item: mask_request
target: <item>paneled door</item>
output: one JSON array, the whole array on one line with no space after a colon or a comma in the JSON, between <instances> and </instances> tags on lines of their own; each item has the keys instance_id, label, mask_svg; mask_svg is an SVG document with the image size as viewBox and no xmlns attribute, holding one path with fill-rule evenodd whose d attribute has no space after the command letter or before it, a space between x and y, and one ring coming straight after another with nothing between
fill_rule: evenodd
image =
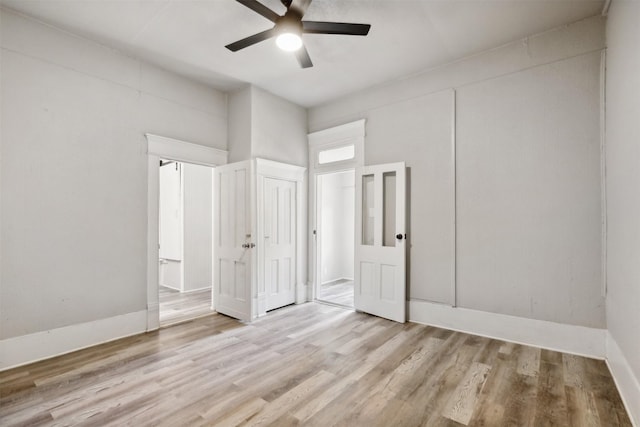
<instances>
[{"instance_id":1,"label":"paneled door","mask_svg":"<svg viewBox=\"0 0 640 427\"><path fill-rule=\"evenodd\" d=\"M252 251L255 246L252 242L253 228L251 210L251 191L252 175L251 160L215 167L214 172L214 282L213 298L215 310L219 312L244 321L251 321L252 313Z\"/></svg>"},{"instance_id":2,"label":"paneled door","mask_svg":"<svg viewBox=\"0 0 640 427\"><path fill-rule=\"evenodd\" d=\"M291 181L265 177L263 187L263 199L264 207L262 219L264 258L263 264L264 268L263 274L266 297L266 310L270 310L294 303L296 296L295 292L296 262L296 183Z\"/></svg>"},{"instance_id":3,"label":"paneled door","mask_svg":"<svg viewBox=\"0 0 640 427\"><path fill-rule=\"evenodd\" d=\"M368 313L399 322L406 322L406 278L405 274L406 240L405 222L406 208L406 182L405 163L400 163L367 166L356 169L356 180L355 273L354 303L356 310Z\"/></svg>"}]
</instances>

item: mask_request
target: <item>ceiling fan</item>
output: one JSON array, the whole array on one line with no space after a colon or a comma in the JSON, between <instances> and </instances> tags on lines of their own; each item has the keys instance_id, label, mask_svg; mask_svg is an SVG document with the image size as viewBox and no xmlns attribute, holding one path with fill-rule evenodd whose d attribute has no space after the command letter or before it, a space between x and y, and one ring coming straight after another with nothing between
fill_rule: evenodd
<instances>
[{"instance_id":1,"label":"ceiling fan","mask_svg":"<svg viewBox=\"0 0 640 427\"><path fill-rule=\"evenodd\" d=\"M302 68L308 68L314 66L302 41L301 34L331 34L367 36L371 25L367 24L309 21L302 21L303 15L312 0L301 0L294 2L294 0L280 0L286 8L286 13L281 16L256 0L235 0L276 24L272 28L258 33L225 46L228 49L234 52L276 36L276 43L282 50L295 52L296 57Z\"/></svg>"}]
</instances>

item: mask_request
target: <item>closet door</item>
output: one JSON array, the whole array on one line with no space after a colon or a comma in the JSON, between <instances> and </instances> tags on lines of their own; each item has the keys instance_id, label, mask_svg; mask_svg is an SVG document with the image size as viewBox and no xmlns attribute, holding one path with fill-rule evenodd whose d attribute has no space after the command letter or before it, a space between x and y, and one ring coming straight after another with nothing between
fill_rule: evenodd
<instances>
[{"instance_id":1,"label":"closet door","mask_svg":"<svg viewBox=\"0 0 640 427\"><path fill-rule=\"evenodd\" d=\"M266 294L266 310L270 310L291 304L295 302L296 252L296 183L291 181L265 177L263 187L263 204L264 202L262 222L264 257L263 263L264 269L263 273L264 287Z\"/></svg>"},{"instance_id":2,"label":"closet door","mask_svg":"<svg viewBox=\"0 0 640 427\"><path fill-rule=\"evenodd\" d=\"M355 309L399 322L406 322L406 283L405 271L406 237L405 233L406 195L405 164L402 163L367 166L356 169L356 177L355 276L354 301Z\"/></svg>"},{"instance_id":3,"label":"closet door","mask_svg":"<svg viewBox=\"0 0 640 427\"><path fill-rule=\"evenodd\" d=\"M251 207L251 185L253 178L250 160L216 167L214 171L214 283L213 298L215 310L219 312L241 320L248 321L252 320L252 253L255 246L251 238L253 234Z\"/></svg>"}]
</instances>

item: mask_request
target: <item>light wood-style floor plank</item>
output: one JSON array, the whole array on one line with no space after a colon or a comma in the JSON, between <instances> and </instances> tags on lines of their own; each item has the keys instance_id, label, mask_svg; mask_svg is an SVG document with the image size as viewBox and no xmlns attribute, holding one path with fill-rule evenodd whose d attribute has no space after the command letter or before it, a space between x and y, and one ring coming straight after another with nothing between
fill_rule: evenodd
<instances>
[{"instance_id":1,"label":"light wood-style floor plank","mask_svg":"<svg viewBox=\"0 0 640 427\"><path fill-rule=\"evenodd\" d=\"M248 325L215 313L150 333L127 338L0 373L0 426L235 426L458 426L631 426L610 373L601 361L415 324L403 324L327 305L309 303L277 310Z\"/></svg>"},{"instance_id":2,"label":"light wood-style floor plank","mask_svg":"<svg viewBox=\"0 0 640 427\"><path fill-rule=\"evenodd\" d=\"M354 306L354 280L340 279L330 282L324 283L319 286L317 299L321 301L353 308Z\"/></svg>"},{"instance_id":3,"label":"light wood-style floor plank","mask_svg":"<svg viewBox=\"0 0 640 427\"><path fill-rule=\"evenodd\" d=\"M163 286L159 286L159 313L160 323L161 327L168 326L214 313L211 307L211 289L206 289L182 293L176 290Z\"/></svg>"}]
</instances>

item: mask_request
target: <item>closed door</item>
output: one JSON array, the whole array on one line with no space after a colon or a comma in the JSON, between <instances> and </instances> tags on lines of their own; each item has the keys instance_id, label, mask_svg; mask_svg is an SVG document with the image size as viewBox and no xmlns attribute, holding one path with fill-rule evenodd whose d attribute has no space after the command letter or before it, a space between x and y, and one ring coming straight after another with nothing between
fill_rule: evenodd
<instances>
[{"instance_id":1,"label":"closed door","mask_svg":"<svg viewBox=\"0 0 640 427\"><path fill-rule=\"evenodd\" d=\"M252 283L252 253L254 245L252 245L252 229L250 195L251 181L251 161L244 161L215 168L214 189L214 236L215 240L214 249L214 285L213 298L216 311L246 321L250 321L252 317L251 295Z\"/></svg>"},{"instance_id":2,"label":"closed door","mask_svg":"<svg viewBox=\"0 0 640 427\"><path fill-rule=\"evenodd\" d=\"M264 178L263 191L263 204L264 202L262 221L264 257L263 266L264 266L263 277L266 296L266 310L270 310L294 303L295 299L295 265L296 243L296 182L271 178Z\"/></svg>"},{"instance_id":3,"label":"closed door","mask_svg":"<svg viewBox=\"0 0 640 427\"><path fill-rule=\"evenodd\" d=\"M405 269L406 237L405 233L406 195L405 166L404 162L381 165L367 166L356 169L356 207L355 278L354 301L356 310L365 312L400 322L406 322L406 296Z\"/></svg>"}]
</instances>

